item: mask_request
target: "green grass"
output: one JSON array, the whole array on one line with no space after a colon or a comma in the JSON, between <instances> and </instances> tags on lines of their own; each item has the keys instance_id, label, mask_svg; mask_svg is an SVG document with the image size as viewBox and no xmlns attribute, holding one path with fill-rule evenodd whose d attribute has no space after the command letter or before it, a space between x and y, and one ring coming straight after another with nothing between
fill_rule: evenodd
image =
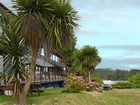
<instances>
[{"instance_id":1,"label":"green grass","mask_svg":"<svg viewBox=\"0 0 140 105\"><path fill-rule=\"evenodd\" d=\"M61 93L62 89L49 89L47 90L39 96L37 94L33 94L33 96L32 97L28 97L29 103L32 103L32 105L140 105L140 89L126 89L103 91L103 93L94 92L90 92L74 93ZM0 96L0 105L12 105L12 98L10 97L4 96Z\"/></svg>"}]
</instances>

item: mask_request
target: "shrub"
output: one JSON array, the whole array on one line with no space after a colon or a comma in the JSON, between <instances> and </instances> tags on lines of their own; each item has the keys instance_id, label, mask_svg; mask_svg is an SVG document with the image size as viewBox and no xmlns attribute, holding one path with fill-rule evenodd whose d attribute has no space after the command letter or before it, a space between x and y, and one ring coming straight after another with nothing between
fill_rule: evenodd
<instances>
[{"instance_id":1,"label":"shrub","mask_svg":"<svg viewBox=\"0 0 140 105\"><path fill-rule=\"evenodd\" d=\"M100 90L101 88L101 84L97 82L92 82L85 84L86 88L86 92L87 91Z\"/></svg>"},{"instance_id":2,"label":"shrub","mask_svg":"<svg viewBox=\"0 0 140 105\"><path fill-rule=\"evenodd\" d=\"M119 82L117 83L112 85L113 88L122 89L128 89L133 87L133 85L131 83L127 82Z\"/></svg>"},{"instance_id":3,"label":"shrub","mask_svg":"<svg viewBox=\"0 0 140 105\"><path fill-rule=\"evenodd\" d=\"M134 88L140 88L140 73L136 73L138 74L134 75L127 80L134 85Z\"/></svg>"},{"instance_id":4,"label":"shrub","mask_svg":"<svg viewBox=\"0 0 140 105\"><path fill-rule=\"evenodd\" d=\"M82 76L70 75L69 75L66 80L65 89L64 91L70 93L77 93L85 89L84 82L85 84L85 82Z\"/></svg>"},{"instance_id":5,"label":"shrub","mask_svg":"<svg viewBox=\"0 0 140 105\"><path fill-rule=\"evenodd\" d=\"M101 78L97 75L94 75L92 79L92 81L102 84L103 82Z\"/></svg>"}]
</instances>

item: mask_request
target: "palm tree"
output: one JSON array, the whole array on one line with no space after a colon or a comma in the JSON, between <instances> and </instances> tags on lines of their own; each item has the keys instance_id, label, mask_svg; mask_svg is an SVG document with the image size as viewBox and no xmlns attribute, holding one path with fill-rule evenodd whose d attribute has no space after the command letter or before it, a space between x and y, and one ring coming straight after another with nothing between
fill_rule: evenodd
<instances>
[{"instance_id":1,"label":"palm tree","mask_svg":"<svg viewBox=\"0 0 140 105\"><path fill-rule=\"evenodd\" d=\"M77 72L78 72L85 75L86 76L88 76L88 82L91 82L93 74L93 71L96 66L101 62L101 59L99 55L98 54L98 50L94 47L87 45L85 46L81 49L80 50L76 50L73 55L74 60L73 64L73 68L75 68Z\"/></svg>"},{"instance_id":2,"label":"palm tree","mask_svg":"<svg viewBox=\"0 0 140 105\"><path fill-rule=\"evenodd\" d=\"M39 51L43 48L45 51L46 58L53 51L57 48L60 48L64 46L71 47L73 39L74 31L77 26L77 13L73 8L70 3L70 0L13 0L14 6L17 10L17 15L16 19L13 20L13 28L16 34L21 36L21 37L25 39L28 50L31 50L31 55L32 55L30 68L29 69L28 78L26 79L25 86L24 86L22 94L23 100L21 105L25 105L26 104L25 99L27 95L30 85L32 81L33 73L36 65L36 61Z\"/></svg>"},{"instance_id":3,"label":"palm tree","mask_svg":"<svg viewBox=\"0 0 140 105\"><path fill-rule=\"evenodd\" d=\"M2 27L3 33L0 34L0 49L3 51L4 55L3 54L4 58L4 62L3 66L4 70L1 76L3 79L7 80L7 81L10 85L12 84L13 93L14 93L13 95L15 100L15 104L19 104L18 101L22 101L21 92L22 88L20 80L25 79L27 75L26 76L25 67L25 61L26 61L25 57L23 57L25 54L25 42L24 38L18 36L13 32L12 27L8 24L2 23L4 24L0 24L1 29Z\"/></svg>"}]
</instances>

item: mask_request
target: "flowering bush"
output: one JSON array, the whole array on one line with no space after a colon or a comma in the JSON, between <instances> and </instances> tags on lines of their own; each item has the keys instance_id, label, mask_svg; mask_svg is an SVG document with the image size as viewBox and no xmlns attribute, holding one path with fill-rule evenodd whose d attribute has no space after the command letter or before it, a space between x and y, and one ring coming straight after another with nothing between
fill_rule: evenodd
<instances>
[{"instance_id":1,"label":"flowering bush","mask_svg":"<svg viewBox=\"0 0 140 105\"><path fill-rule=\"evenodd\" d=\"M67 76L65 84L65 90L63 92L73 93L77 93L84 90L89 91L97 90L98 91L102 91L102 88L100 87L102 87L100 83L96 82L94 82L86 83L83 76L77 76L73 74L72 74L68 76Z\"/></svg>"},{"instance_id":2,"label":"flowering bush","mask_svg":"<svg viewBox=\"0 0 140 105\"><path fill-rule=\"evenodd\" d=\"M83 76L79 76L73 75L72 74L68 76L66 80L65 89L64 91L70 93L77 93L85 89L85 84L84 86L85 80L84 81Z\"/></svg>"},{"instance_id":3,"label":"flowering bush","mask_svg":"<svg viewBox=\"0 0 140 105\"><path fill-rule=\"evenodd\" d=\"M100 83L96 82L91 82L86 84L85 83L86 91L91 91L96 90L100 91L101 87L102 87Z\"/></svg>"}]
</instances>

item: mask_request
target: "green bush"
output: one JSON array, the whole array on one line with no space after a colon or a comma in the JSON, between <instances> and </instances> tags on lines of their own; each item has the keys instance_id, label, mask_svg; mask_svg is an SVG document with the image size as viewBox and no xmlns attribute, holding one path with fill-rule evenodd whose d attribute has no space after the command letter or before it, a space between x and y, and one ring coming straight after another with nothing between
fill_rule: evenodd
<instances>
[{"instance_id":1,"label":"green bush","mask_svg":"<svg viewBox=\"0 0 140 105\"><path fill-rule=\"evenodd\" d=\"M64 92L73 93L77 93L85 89L84 82L85 82L83 78L79 76L71 75L69 75L66 80L65 88Z\"/></svg>"},{"instance_id":2,"label":"green bush","mask_svg":"<svg viewBox=\"0 0 140 105\"><path fill-rule=\"evenodd\" d=\"M134 85L134 88L140 88L140 73L136 73L138 74L134 75L127 80Z\"/></svg>"},{"instance_id":3,"label":"green bush","mask_svg":"<svg viewBox=\"0 0 140 105\"><path fill-rule=\"evenodd\" d=\"M92 79L92 81L102 84L103 82L101 78L97 75L94 75Z\"/></svg>"},{"instance_id":4,"label":"green bush","mask_svg":"<svg viewBox=\"0 0 140 105\"><path fill-rule=\"evenodd\" d=\"M132 84L128 82L119 82L117 83L112 85L113 88L122 89L126 89L133 88L133 84Z\"/></svg>"}]
</instances>

